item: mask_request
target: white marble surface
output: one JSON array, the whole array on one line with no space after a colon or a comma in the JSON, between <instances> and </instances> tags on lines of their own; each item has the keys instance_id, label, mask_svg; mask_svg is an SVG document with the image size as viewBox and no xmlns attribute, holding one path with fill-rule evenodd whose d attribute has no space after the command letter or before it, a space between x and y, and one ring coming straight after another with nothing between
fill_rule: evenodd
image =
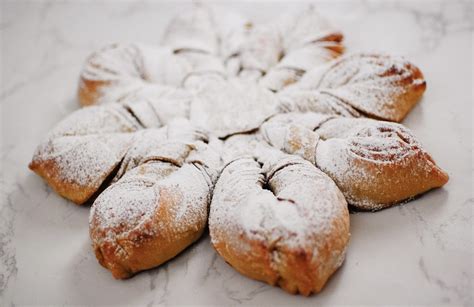
<instances>
[{"instance_id":1,"label":"white marble surface","mask_svg":"<svg viewBox=\"0 0 474 307\"><path fill-rule=\"evenodd\" d=\"M53 193L42 180L26 168L37 143L54 124L78 106L75 96L78 74L85 57L92 51L109 42L128 41L158 42L164 26L171 16L190 3L84 1L64 2L30 1L1 1L1 144L0 299L0 306L35 304L50 305L84 304L88 305L203 304L226 305L230 304L301 305L379 304L473 305L473 200L472 196L473 6L472 1L376 1L323 2L319 7L345 32L348 51L379 50L407 56L421 67L429 84L422 101L403 122L413 130L436 160L452 177L444 188L428 193L416 201L376 213L351 214L351 240L345 264L332 278L322 293L308 298L290 295L280 290L241 276L215 254L207 234L178 257L157 269L142 273L127 281L117 281L98 264L92 252L88 236L88 208L76 206ZM265 3L236 2L218 2L217 6L227 6L256 18L268 19L274 14L306 5L301 3Z\"/></svg>"}]
</instances>

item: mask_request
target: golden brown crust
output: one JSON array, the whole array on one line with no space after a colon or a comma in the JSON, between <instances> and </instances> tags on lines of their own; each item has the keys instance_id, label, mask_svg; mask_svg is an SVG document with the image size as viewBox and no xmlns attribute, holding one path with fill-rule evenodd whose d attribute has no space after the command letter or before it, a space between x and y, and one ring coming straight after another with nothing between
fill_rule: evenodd
<instances>
[{"instance_id":1,"label":"golden brown crust","mask_svg":"<svg viewBox=\"0 0 474 307\"><path fill-rule=\"evenodd\" d=\"M78 88L78 96L80 103L84 106L130 99L138 93L153 101L157 100L160 92L163 94L183 85L186 78L193 74L224 74L224 67L220 59L216 56L195 51L185 50L175 53L170 47L132 43L130 44L111 44L91 54L87 59L81 73Z\"/></svg>"},{"instance_id":2,"label":"golden brown crust","mask_svg":"<svg viewBox=\"0 0 474 307\"><path fill-rule=\"evenodd\" d=\"M106 81L89 80L81 76L78 89L78 95L79 101L82 106L88 106L93 105L97 103L101 97L100 92L102 88L110 85L110 82Z\"/></svg>"},{"instance_id":3,"label":"golden brown crust","mask_svg":"<svg viewBox=\"0 0 474 307\"><path fill-rule=\"evenodd\" d=\"M279 158L266 174L267 182L262 184L276 194L270 197L267 190L259 188L260 176L262 171L255 160L242 158L230 163L224 170L216 186L212 203L209 223L212 242L218 253L239 272L251 278L265 282L271 285L278 286L291 293L307 295L321 290L329 278L342 263L349 238L349 217L345 200L332 181L309 163L299 158ZM242 220L239 214L244 214L250 207L252 217L246 215ZM256 219L254 224L248 224L248 219ZM298 214L292 215L292 210L296 210ZM319 193L322 188L326 194ZM265 212L262 218L259 212ZM298 189L299 195L294 194Z\"/></svg>"},{"instance_id":4,"label":"golden brown crust","mask_svg":"<svg viewBox=\"0 0 474 307\"><path fill-rule=\"evenodd\" d=\"M353 118L312 116L295 113L288 113L284 116L276 116L261 127L263 138L268 144L290 154L295 154L300 156L314 164L333 179L344 194L349 203L362 210L376 210L388 207L414 197L427 191L444 185L448 180L448 176L434 161L408 129L399 124L361 118ZM315 121L313 125L309 122L305 121L304 118Z\"/></svg>"},{"instance_id":5,"label":"golden brown crust","mask_svg":"<svg viewBox=\"0 0 474 307\"><path fill-rule=\"evenodd\" d=\"M94 195L108 175L114 169L115 165L113 165L103 173L103 175L95 182L90 182L85 185L66 179L62 176L57 164L53 158L49 160L41 160L43 161L35 160L31 161L28 167L38 175L43 178L54 191L61 196L72 201L77 205L81 205L85 203Z\"/></svg>"},{"instance_id":6,"label":"golden brown crust","mask_svg":"<svg viewBox=\"0 0 474 307\"><path fill-rule=\"evenodd\" d=\"M105 107L92 107L80 109L74 112L57 124L47 137L36 149L29 168L40 176L60 195L78 204L84 204L98 191L102 185L115 170L133 140L133 132L139 128L138 122L119 105L112 105Z\"/></svg>"},{"instance_id":7,"label":"golden brown crust","mask_svg":"<svg viewBox=\"0 0 474 307\"><path fill-rule=\"evenodd\" d=\"M330 150L327 154L340 155L346 155L349 162L350 168L358 170L358 174L349 172L347 176L342 176L330 168L332 167L321 162L316 164L333 179L345 195L349 203L360 209L367 210L376 210L392 206L426 192L432 189L441 187L449 181L449 176L443 170L438 167L427 153L420 151L401 160L396 163L380 163L335 150L335 151ZM327 143L321 142L320 147L330 146L330 142Z\"/></svg>"},{"instance_id":8,"label":"golden brown crust","mask_svg":"<svg viewBox=\"0 0 474 307\"><path fill-rule=\"evenodd\" d=\"M379 54L353 54L339 58L325 67L315 68L304 75L300 81L289 87L289 91L282 93L283 97L287 97L294 100L289 102L287 98L282 101L284 108L290 111L310 111L347 116L360 116L359 112L368 117L392 121L400 122L418 102L426 89L426 82L420 69L403 58L395 57ZM348 114L340 113L341 105L356 111Z\"/></svg>"},{"instance_id":9,"label":"golden brown crust","mask_svg":"<svg viewBox=\"0 0 474 307\"><path fill-rule=\"evenodd\" d=\"M341 259L334 256L335 251L345 253L345 248L349 239L349 215L339 217L334 223L333 227L340 230L331 234L326 240L332 243L319 250L317 256L310 250L297 250L284 248L280 250L262 243L262 241L252 240L244 236L240 239L247 244L252 252L244 254L233 245L227 244L231 239L226 237L226 233L214 234L220 237L219 243L213 244L217 252L234 268L242 274L250 278L268 283L273 286L277 286L292 294L301 294L305 296L320 292L332 274L339 268ZM280 263L276 270L274 259L274 253L278 254L280 258ZM315 262L314 258L319 258Z\"/></svg>"},{"instance_id":10,"label":"golden brown crust","mask_svg":"<svg viewBox=\"0 0 474 307\"><path fill-rule=\"evenodd\" d=\"M374 70L374 81L380 80L380 84L376 84L377 88L370 86L366 90L373 90L375 95L379 91L388 93L380 98L377 105L367 104L363 101L363 97L358 97L352 100L350 96L341 96L342 99L346 99L347 102L358 110L370 116L381 119L398 122L402 121L412 108L418 103L426 88L426 82L420 69L411 63L403 60L388 56L375 54L365 55L364 54L347 57L347 62L352 61L363 61L367 64L361 64L361 66L367 66L372 65L376 67L386 67L385 70ZM336 65L344 65L344 59ZM345 64L349 66L352 64Z\"/></svg>"},{"instance_id":11,"label":"golden brown crust","mask_svg":"<svg viewBox=\"0 0 474 307\"><path fill-rule=\"evenodd\" d=\"M401 122L411 110L420 100L426 89L426 82L420 69L411 63L407 62L406 64L406 68L409 72L405 78L401 79L398 84L405 90L399 93L394 95L393 99L394 101L393 106L393 110L388 117L382 116L374 113L370 110L366 110L367 114L386 120ZM401 73L394 68L387 71L387 74L399 74Z\"/></svg>"},{"instance_id":12,"label":"golden brown crust","mask_svg":"<svg viewBox=\"0 0 474 307\"><path fill-rule=\"evenodd\" d=\"M398 124L377 121L366 119L332 119L325 123L316 131L324 140L319 142L316 151L316 165L331 177L343 192L349 203L362 210L376 210L388 207L444 185L449 179L448 175L436 165L434 161L408 129Z\"/></svg>"},{"instance_id":13,"label":"golden brown crust","mask_svg":"<svg viewBox=\"0 0 474 307\"><path fill-rule=\"evenodd\" d=\"M360 121L355 130L331 116L319 119L310 128L299 122L282 127L260 124L280 107L280 111L311 111L351 117L363 116L400 122L420 99L427 85L420 70L407 61L377 54L357 54L332 62L309 89L300 84L311 69L340 56L344 51L342 33L333 31L312 9L292 19L283 35L275 25L249 36L242 49L225 55L230 75L249 79L258 89L267 88L276 92L288 86L289 91L279 96L266 90L266 105L257 94L232 105L243 106L242 102L260 102L260 107L268 106L267 115L249 125L250 116L241 121L227 107L215 121L204 120L201 124L218 123L210 129L219 137L238 139L244 131L253 133L252 141L230 155L234 158L260 149L261 138L277 148L305 159L280 155L238 159L228 164L215 190L210 222L212 243L219 254L243 275L280 287L289 292L305 295L321 291L329 278L342 264L349 239L349 218L346 200L364 211L381 209L445 184L449 178L403 127L371 121ZM210 171L195 144L163 142L174 133L163 132L163 140L155 134L136 130L165 124L171 117L183 116L202 122L202 109L216 115L216 105L203 105L211 99L230 102L225 86L231 82L222 77L223 87L206 92L199 107L193 85L203 85L201 77L209 73L213 82L225 75L223 64L215 55L221 42L213 28L212 15L199 13L178 19L168 29L166 41L172 47L163 49L136 44L109 46L89 56L79 81L78 95L81 105L88 106L104 102L120 102L125 106L113 115L93 116L94 130L79 117L80 125L64 125L40 145L29 167L39 175L59 194L78 204L84 203L113 182L95 201L90 214L90 234L97 260L118 279L129 278L137 272L155 267L171 259L201 236L207 221L207 210L218 167ZM166 93L171 90L160 85L183 86L188 93L170 99ZM249 94L249 85L235 92ZM182 142L186 132L178 131ZM333 124L337 133L327 127ZM313 166L319 166L329 177ZM170 100L182 101L179 106Z\"/></svg>"},{"instance_id":14,"label":"golden brown crust","mask_svg":"<svg viewBox=\"0 0 474 307\"><path fill-rule=\"evenodd\" d=\"M131 152L131 160L138 162L136 166L131 165L120 179L105 190L94 202L90 216L90 235L97 258L102 266L110 270L114 277L118 279L128 278L140 271L149 269L160 265L178 254L201 236L206 226L212 185L212 169L207 167L213 163L213 154L205 144L197 143L193 146L182 143L171 142L162 144L159 148L146 148L143 157ZM175 146L180 143L184 146Z\"/></svg>"},{"instance_id":15,"label":"golden brown crust","mask_svg":"<svg viewBox=\"0 0 474 307\"><path fill-rule=\"evenodd\" d=\"M156 212L150 220L129 232L125 236L121 236L114 241L104 241L100 243L106 235L106 231L111 231L119 234L127 229L116 228L111 230L100 229L96 217L93 217L90 232L96 257L101 265L110 270L114 278L119 279L124 279L132 277L135 273L155 267L160 265L174 257L200 237L204 231L205 221L202 221L194 227L186 231L176 233L173 227L175 217L173 212L176 211L176 207L181 205L182 198L181 191L162 189L159 193L159 201ZM161 224L159 232L155 232L158 223Z\"/></svg>"},{"instance_id":16,"label":"golden brown crust","mask_svg":"<svg viewBox=\"0 0 474 307\"><path fill-rule=\"evenodd\" d=\"M425 153L419 152L413 157L405 162L398 165L372 165L366 161L362 160L355 162L353 166L363 168L373 178L375 174L383 173L386 178L379 178L375 181L348 188L355 198L362 199L366 198L376 203L383 204L389 206L423 193L435 188L441 187L446 184L449 178L445 172L436 166L429 156ZM420 170L420 164L426 164L430 166L426 166L429 170Z\"/></svg>"},{"instance_id":17,"label":"golden brown crust","mask_svg":"<svg viewBox=\"0 0 474 307\"><path fill-rule=\"evenodd\" d=\"M260 81L261 85L275 91L279 91L293 84L297 83L304 74L315 66L321 65L326 62L336 59L344 53L345 48L343 44L343 34L339 32L334 32L325 36L290 50L281 50L281 60L265 74Z\"/></svg>"},{"instance_id":18,"label":"golden brown crust","mask_svg":"<svg viewBox=\"0 0 474 307\"><path fill-rule=\"evenodd\" d=\"M144 63L142 46L139 44L110 44L92 53L87 59L80 76L77 93L80 104L84 106L99 104L104 99L118 99L113 94L118 89L114 86L119 84L128 92L133 91L126 86L131 86L138 81L139 82L145 79ZM111 93L111 97L107 96Z\"/></svg>"},{"instance_id":19,"label":"golden brown crust","mask_svg":"<svg viewBox=\"0 0 474 307\"><path fill-rule=\"evenodd\" d=\"M334 52L334 54L333 58L335 58L343 54L345 50L345 48L342 42L344 38L343 34L340 32L335 32L321 39L320 41L328 41L336 43L334 44L330 44L327 46L325 46L325 48Z\"/></svg>"}]
</instances>

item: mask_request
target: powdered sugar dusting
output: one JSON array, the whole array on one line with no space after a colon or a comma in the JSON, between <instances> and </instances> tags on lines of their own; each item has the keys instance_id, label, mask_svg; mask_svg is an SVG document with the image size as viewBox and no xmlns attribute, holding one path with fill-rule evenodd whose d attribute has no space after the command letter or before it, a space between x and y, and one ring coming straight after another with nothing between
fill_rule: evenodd
<instances>
[{"instance_id":1,"label":"powdered sugar dusting","mask_svg":"<svg viewBox=\"0 0 474 307\"><path fill-rule=\"evenodd\" d=\"M67 136L55 138L42 144L37 150L35 160L38 164L42 161L53 161L56 167L58 177L67 182L92 187L98 188L115 167L121 160L131 142L132 135L124 133L122 134L108 134L81 136Z\"/></svg>"},{"instance_id":2,"label":"powdered sugar dusting","mask_svg":"<svg viewBox=\"0 0 474 307\"><path fill-rule=\"evenodd\" d=\"M106 236L107 239L111 239L113 234L111 229L115 227L126 228L129 230L136 228L142 221L150 218L153 216L158 196L153 188L154 181L144 177L133 180L124 180L110 187L99 196L91 210L90 217L98 219L93 222L100 225L106 229L110 229ZM162 165L160 169L156 168L152 169L157 173L164 172L172 172L173 165Z\"/></svg>"},{"instance_id":3,"label":"powdered sugar dusting","mask_svg":"<svg viewBox=\"0 0 474 307\"><path fill-rule=\"evenodd\" d=\"M273 155L262 157L265 162L263 168L258 162L251 158L238 159L226 166L216 186L211 207L210 222L211 237L215 245L220 243L221 232L226 232L226 238L230 239L226 244L234 245L243 252L249 251L250 247L248 241L241 240L242 235L251 240L258 240L270 248L275 245L292 249L317 249L322 246L327 234L332 230L333 220L347 213L347 208L344 199L331 180L307 161L297 157L285 156L274 151Z\"/></svg>"},{"instance_id":4,"label":"powdered sugar dusting","mask_svg":"<svg viewBox=\"0 0 474 307\"><path fill-rule=\"evenodd\" d=\"M278 94L279 102L280 103L279 108L282 112L312 112L350 117L357 117L361 116L360 113L350 106L336 97L327 93L316 91L318 90L284 90Z\"/></svg>"},{"instance_id":5,"label":"powdered sugar dusting","mask_svg":"<svg viewBox=\"0 0 474 307\"><path fill-rule=\"evenodd\" d=\"M410 131L399 124L385 122L381 122L368 119L362 119L354 120L341 118L328 121L320 127L317 131L321 138L328 140L332 138L343 138L350 139L348 150L358 157L375 161L395 163L405 158L406 155L415 154L421 149L421 145L415 140Z\"/></svg>"},{"instance_id":6,"label":"powdered sugar dusting","mask_svg":"<svg viewBox=\"0 0 474 307\"><path fill-rule=\"evenodd\" d=\"M406 192L410 190L411 180L417 180L430 174L436 167L429 156L423 150L420 144L414 138L409 130L398 124L377 121L366 119L339 119L330 120L317 130L322 139L318 145L316 155L316 165L335 180L344 193L347 200L352 204L360 208L375 210L391 204L381 203L373 200L369 195L361 196L357 184L372 185L373 190L383 189L387 194L390 187L405 187ZM396 167L398 171L394 174L392 168ZM399 201L404 199L394 199L391 203ZM433 181L434 186L439 184ZM409 178L405 178L407 174Z\"/></svg>"},{"instance_id":7,"label":"powdered sugar dusting","mask_svg":"<svg viewBox=\"0 0 474 307\"><path fill-rule=\"evenodd\" d=\"M155 84L151 84L135 91L129 92L118 100L116 100L132 110L139 119L141 114L148 113L152 113L147 116L155 116L160 124L164 125L177 118L188 118L189 114L190 104L192 100L192 94L183 89L159 85ZM135 104L141 104L142 111L135 113ZM151 127L146 125L145 125L145 127Z\"/></svg>"},{"instance_id":8,"label":"powdered sugar dusting","mask_svg":"<svg viewBox=\"0 0 474 307\"><path fill-rule=\"evenodd\" d=\"M143 235L154 237L158 234L164 235L170 232L178 234L193 231L201 231L206 224L212 186L212 180L205 169L214 167L206 164L206 159L201 159L199 165L195 165L195 160L187 161L192 150L200 150L204 144L194 147L189 147L188 151L183 152L181 147L175 147L176 143L163 143L159 148L166 150L167 154L156 154L156 148L150 148L150 152L146 154L147 158L128 170L120 180L104 191L94 203L90 216L93 242L97 247L107 242L115 247L116 256L126 259L128 254L122 252L119 241L130 236L132 232L137 230ZM166 220L162 221L158 220L157 211L166 212Z\"/></svg>"},{"instance_id":9,"label":"powdered sugar dusting","mask_svg":"<svg viewBox=\"0 0 474 307\"><path fill-rule=\"evenodd\" d=\"M132 132L136 131L141 128L140 124L127 112L121 106L93 106L80 109L74 112L57 124L54 128L48 135L47 138L50 139L60 136L76 136L94 134L109 133Z\"/></svg>"},{"instance_id":10,"label":"powdered sugar dusting","mask_svg":"<svg viewBox=\"0 0 474 307\"><path fill-rule=\"evenodd\" d=\"M309 112L299 113L301 112L290 112L288 113L278 114L271 118L268 122L277 123L281 125L290 124L296 124L301 125L313 131L320 127L324 123L336 116L319 113Z\"/></svg>"},{"instance_id":11,"label":"powdered sugar dusting","mask_svg":"<svg viewBox=\"0 0 474 307\"><path fill-rule=\"evenodd\" d=\"M141 71L143 64L141 60L139 46L134 44L128 45L113 44L103 48L100 50L92 54L87 60L87 64L84 68L81 75L84 79L98 81L113 81L118 80L121 78L142 78L143 73Z\"/></svg>"},{"instance_id":12,"label":"powdered sugar dusting","mask_svg":"<svg viewBox=\"0 0 474 307\"><path fill-rule=\"evenodd\" d=\"M331 116L290 113L275 116L261 126L260 131L263 141L270 145L287 153L298 155L316 165L333 179L342 191L350 204L362 209L375 210L380 209L414 196L418 193L443 184L447 181L447 175L435 165L432 159L422 148L421 144L416 140L408 129L399 124L368 119L347 118Z\"/></svg>"},{"instance_id":13,"label":"powdered sugar dusting","mask_svg":"<svg viewBox=\"0 0 474 307\"><path fill-rule=\"evenodd\" d=\"M346 56L336 61L325 70L317 67L315 72L308 72L294 88L303 89L316 89L323 94L329 95L345 104L349 105L358 110L371 115L390 120L400 120L410 109L417 99L403 101L403 96L410 91L414 91L417 87L424 86L425 83L421 74L414 66L402 58L379 55L354 54L356 55Z\"/></svg>"},{"instance_id":14,"label":"powdered sugar dusting","mask_svg":"<svg viewBox=\"0 0 474 307\"><path fill-rule=\"evenodd\" d=\"M189 10L182 12L173 18L165 32L163 39L163 44L170 46L176 51L181 50L193 50L213 54L217 54L219 48L218 45L218 38L213 13L211 9L203 5L197 4L193 10Z\"/></svg>"},{"instance_id":15,"label":"powdered sugar dusting","mask_svg":"<svg viewBox=\"0 0 474 307\"><path fill-rule=\"evenodd\" d=\"M120 238L127 238L131 231L138 229L151 236L172 230L178 233L184 233L188 231L196 231L196 227L203 228L207 219L207 208L210 201L210 195L219 165L219 161L212 149L201 141L207 141L207 136L204 132L194 129L189 122L183 119L179 119L171 122L168 126L158 129L147 129L139 131L134 134L133 144L126 154L112 185L102 193L94 203L90 218L91 226L94 230L93 240L95 244L99 245L106 241L115 245ZM164 224L154 220L162 202L167 206L164 210L168 212L168 222ZM117 247L116 252L122 257L127 255L120 253L121 249ZM153 223L153 228L143 226L147 223ZM164 201L159 197L165 197Z\"/></svg>"},{"instance_id":16,"label":"powdered sugar dusting","mask_svg":"<svg viewBox=\"0 0 474 307\"><path fill-rule=\"evenodd\" d=\"M280 125L276 122L269 122L262 125L261 129L263 137L268 144L285 152L290 154L294 154L300 156L314 164L315 162L315 153L317 144L319 140L319 136L310 130L299 124L294 124Z\"/></svg>"},{"instance_id":17,"label":"powdered sugar dusting","mask_svg":"<svg viewBox=\"0 0 474 307\"><path fill-rule=\"evenodd\" d=\"M37 164L48 163L54 163L54 174L48 174L69 183L74 183L84 187L92 187L96 190L117 165L125 154L133 138L133 132L140 128L140 124L122 108L117 106L104 107L89 107L78 110L62 121L49 133L45 141L40 144L36 150L32 161Z\"/></svg>"},{"instance_id":18,"label":"powdered sugar dusting","mask_svg":"<svg viewBox=\"0 0 474 307\"><path fill-rule=\"evenodd\" d=\"M348 216L346 200L363 208L379 208L383 205L355 194L348 186L357 190L363 181L378 180L391 171L380 167L371 173L362 163L378 166L405 166L417 156L421 157L414 168L413 177L430 173L436 166L407 129L399 125L358 118L364 115L400 121L418 99L426 86L421 71L404 59L380 55L356 54L332 61L343 52L342 35L311 8L298 15L266 24L258 24L239 17L228 18L202 5L197 5L193 11L183 12L170 23L163 40L164 47L136 43L110 45L89 56L81 75L80 88L81 101L85 104L103 104L77 111L56 126L36 151L33 161L47 166L52 160L61 184L76 183L94 192L112 182L95 201L90 214L91 237L96 248L108 243L120 261L129 258L129 250L121 245L121 240L130 240L136 248L146 239L165 236L172 241L189 233L201 234L206 224L209 204L213 195L209 221L212 243L233 247L239 253L252 255L251 242L256 242L271 254L271 267L278 272L285 252L309 255L319 272L330 267L330 274L343 262L348 236ZM395 173L388 184L403 185ZM339 241L335 249L330 240Z\"/></svg>"},{"instance_id":19,"label":"powdered sugar dusting","mask_svg":"<svg viewBox=\"0 0 474 307\"><path fill-rule=\"evenodd\" d=\"M203 79L199 89L196 90L195 98L191 105L191 121L197 125L215 133L218 137L225 137L237 133L249 131L258 128L263 121L272 115L276 113L277 101L273 93L263 88L257 86L255 83L238 79L224 80L218 80L212 79L210 83L207 79Z\"/></svg>"}]
</instances>

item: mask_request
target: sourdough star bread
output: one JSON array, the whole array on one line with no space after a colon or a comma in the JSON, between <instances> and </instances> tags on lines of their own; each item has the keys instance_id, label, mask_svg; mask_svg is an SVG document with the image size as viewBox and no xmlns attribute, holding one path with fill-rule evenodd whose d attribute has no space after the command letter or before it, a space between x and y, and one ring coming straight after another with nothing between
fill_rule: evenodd
<instances>
[{"instance_id":1,"label":"sourdough star bread","mask_svg":"<svg viewBox=\"0 0 474 307\"><path fill-rule=\"evenodd\" d=\"M212 244L219 255L241 274L304 296L321 291L331 276L343 263L350 236L349 205L358 210L373 211L399 204L446 183L449 177L434 161L411 131L399 123L419 101L427 87L421 70L404 58L372 53L344 54L343 35L313 8L265 23L252 21L235 14L196 4L193 8L172 19L165 31L161 45L153 45L136 42L109 44L89 56L79 77L78 100L83 107L69 115L56 125L38 146L29 165L59 195L79 205L91 205L89 227L92 246L98 261L118 279L128 278L141 271L156 267L175 257L203 234L208 226Z\"/></svg>"}]
</instances>

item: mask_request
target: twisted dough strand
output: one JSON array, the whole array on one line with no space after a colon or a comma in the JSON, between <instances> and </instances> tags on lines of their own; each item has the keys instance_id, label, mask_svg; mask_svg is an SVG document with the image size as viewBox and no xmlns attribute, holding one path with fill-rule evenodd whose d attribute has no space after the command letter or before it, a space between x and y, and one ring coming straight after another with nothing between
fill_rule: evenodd
<instances>
[{"instance_id":1,"label":"twisted dough strand","mask_svg":"<svg viewBox=\"0 0 474 307\"><path fill-rule=\"evenodd\" d=\"M436 165L434 161L408 129L399 124L378 121L367 119L348 118L324 116L310 113L305 114L289 113L276 116L263 125L261 129L263 138L267 143L290 154L296 154L313 163L333 179L344 194L348 203L362 210L376 210L388 207L414 197L427 191L444 185L448 179L448 175ZM311 119L304 122L303 118Z\"/></svg>"}]
</instances>

